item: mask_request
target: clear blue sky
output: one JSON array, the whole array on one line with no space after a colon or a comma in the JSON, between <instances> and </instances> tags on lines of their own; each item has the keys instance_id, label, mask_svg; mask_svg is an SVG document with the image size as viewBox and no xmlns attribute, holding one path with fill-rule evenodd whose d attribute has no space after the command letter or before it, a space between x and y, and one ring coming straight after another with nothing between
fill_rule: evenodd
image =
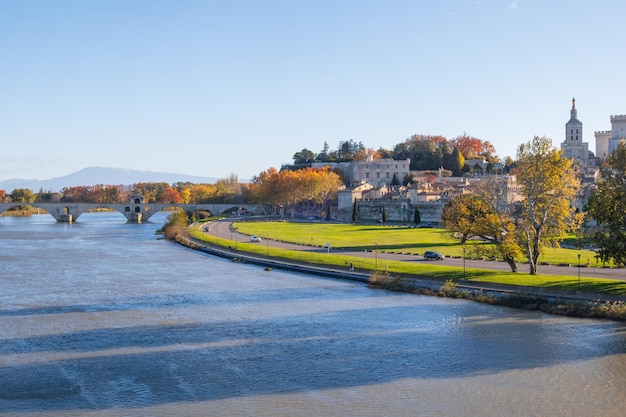
<instances>
[{"instance_id":1,"label":"clear blue sky","mask_svg":"<svg viewBox=\"0 0 626 417\"><path fill-rule=\"evenodd\" d=\"M285 1L138 0L66 1L0 0L0 180L15 178L45 179L65 175L91 165L179 173L222 178L232 173L245 180L271 167L292 162L293 153L306 148L318 153L326 140L332 150L343 140L361 141L367 148L391 148L413 134L442 135L450 139L465 133L493 143L500 157L515 156L517 146L537 135L550 137L558 148L563 140L572 100L576 96L579 119L583 122L584 139L595 152L594 130L610 130L610 114L626 114L624 95L624 21L626 1L489 0Z\"/></svg>"}]
</instances>

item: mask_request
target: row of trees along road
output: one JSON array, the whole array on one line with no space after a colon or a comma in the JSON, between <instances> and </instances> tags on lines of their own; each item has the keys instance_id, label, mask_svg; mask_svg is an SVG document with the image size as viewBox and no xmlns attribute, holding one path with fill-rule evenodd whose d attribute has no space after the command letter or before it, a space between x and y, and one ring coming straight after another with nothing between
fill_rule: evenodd
<instances>
[{"instance_id":1,"label":"row of trees along road","mask_svg":"<svg viewBox=\"0 0 626 417\"><path fill-rule=\"evenodd\" d=\"M514 172L522 199L516 202L511 200L506 179L492 178L481 183L472 195L462 195L455 198L444 209L442 218L446 227L460 236L463 241L473 237L479 237L494 244L492 245L475 245L472 249L481 252L483 256L499 256L507 262L513 272L517 271L516 258L523 254L530 264L530 274L536 274L542 248L549 246L557 246L568 232L580 229L584 215L576 210L571 204L578 195L581 183L577 165L552 146L551 140L545 137L536 137L531 141L520 146L517 153L516 167Z\"/></svg>"}]
</instances>

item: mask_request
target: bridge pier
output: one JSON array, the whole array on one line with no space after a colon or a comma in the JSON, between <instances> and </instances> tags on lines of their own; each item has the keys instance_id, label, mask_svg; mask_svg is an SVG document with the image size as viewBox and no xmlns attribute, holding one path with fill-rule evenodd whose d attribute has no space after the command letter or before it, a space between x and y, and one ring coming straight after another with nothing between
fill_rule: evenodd
<instances>
[{"instance_id":1,"label":"bridge pier","mask_svg":"<svg viewBox=\"0 0 626 417\"><path fill-rule=\"evenodd\" d=\"M140 223L142 222L143 214L140 212L132 212L128 211L124 213L126 218L130 222Z\"/></svg>"}]
</instances>

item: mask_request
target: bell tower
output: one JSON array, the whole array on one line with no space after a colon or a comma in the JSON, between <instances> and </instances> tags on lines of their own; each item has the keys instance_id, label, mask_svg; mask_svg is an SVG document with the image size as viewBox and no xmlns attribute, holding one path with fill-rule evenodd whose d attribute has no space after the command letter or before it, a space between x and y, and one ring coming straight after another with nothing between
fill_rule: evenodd
<instances>
[{"instance_id":1,"label":"bell tower","mask_svg":"<svg viewBox=\"0 0 626 417\"><path fill-rule=\"evenodd\" d=\"M584 163L588 163L588 144L583 142L583 128L582 123L577 117L576 101L573 97L569 120L565 126L565 140L561 145L561 149L565 157L579 161Z\"/></svg>"}]
</instances>

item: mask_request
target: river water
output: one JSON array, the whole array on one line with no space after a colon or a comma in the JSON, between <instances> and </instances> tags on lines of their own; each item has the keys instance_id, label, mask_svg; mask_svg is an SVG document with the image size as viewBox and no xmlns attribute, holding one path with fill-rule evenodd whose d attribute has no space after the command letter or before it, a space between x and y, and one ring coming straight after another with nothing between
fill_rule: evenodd
<instances>
[{"instance_id":1,"label":"river water","mask_svg":"<svg viewBox=\"0 0 626 417\"><path fill-rule=\"evenodd\" d=\"M363 284L278 271L214 258L161 240L154 234L166 217L155 215L150 223L127 224L120 213L83 214L75 224L57 224L47 215L24 218L0 217L0 416L500 416L624 416L626 412L626 324L619 322L567 318L455 300L371 290Z\"/></svg>"}]
</instances>

